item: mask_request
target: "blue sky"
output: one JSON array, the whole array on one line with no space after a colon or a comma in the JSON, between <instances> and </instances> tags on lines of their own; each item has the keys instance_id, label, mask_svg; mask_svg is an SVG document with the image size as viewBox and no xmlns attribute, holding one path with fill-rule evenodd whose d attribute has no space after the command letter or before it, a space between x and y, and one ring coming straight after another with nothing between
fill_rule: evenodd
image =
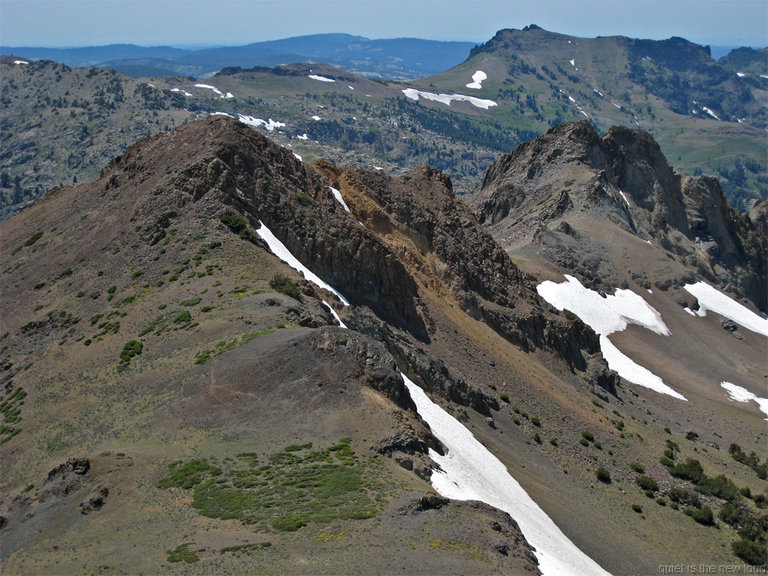
<instances>
[{"instance_id":1,"label":"blue sky","mask_svg":"<svg viewBox=\"0 0 768 576\"><path fill-rule=\"evenodd\" d=\"M768 45L768 0L339 0L0 0L0 46L79 46L124 43L143 45L183 45L206 44L235 45L316 33L340 32L375 38L416 37L440 40L487 41L501 28L520 28L533 23L551 31L583 37L618 35L659 40L678 35L698 44L759 47Z\"/></svg>"}]
</instances>

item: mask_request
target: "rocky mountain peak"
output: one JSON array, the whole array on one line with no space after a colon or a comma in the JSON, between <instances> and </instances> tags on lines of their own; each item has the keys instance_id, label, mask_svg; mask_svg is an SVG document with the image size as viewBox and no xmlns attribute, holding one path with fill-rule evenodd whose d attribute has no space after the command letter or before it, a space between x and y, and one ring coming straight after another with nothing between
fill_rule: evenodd
<instances>
[{"instance_id":1,"label":"rocky mountain peak","mask_svg":"<svg viewBox=\"0 0 768 576\"><path fill-rule=\"evenodd\" d=\"M737 287L763 310L766 306L764 283L759 269L765 258L758 229L749 217L738 213L726 202L717 179L710 177L686 177L674 172L650 133L614 126L601 138L587 120L557 126L496 161L488 171L481 189L470 200L481 222L491 227L495 237L508 249L542 241L543 228L570 230L574 222L589 214L592 222L610 222L632 235L647 242L656 242L712 281ZM585 232L591 236L596 230L588 228ZM592 274L599 275L593 266Z\"/></svg>"}]
</instances>

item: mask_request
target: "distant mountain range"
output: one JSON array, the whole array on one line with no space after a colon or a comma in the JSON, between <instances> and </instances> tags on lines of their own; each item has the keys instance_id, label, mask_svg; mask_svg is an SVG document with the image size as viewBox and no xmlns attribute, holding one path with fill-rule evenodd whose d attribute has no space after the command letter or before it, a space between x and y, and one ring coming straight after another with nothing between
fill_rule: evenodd
<instances>
[{"instance_id":1,"label":"distant mountain range","mask_svg":"<svg viewBox=\"0 0 768 576\"><path fill-rule=\"evenodd\" d=\"M208 57L217 73L206 80L185 75L133 78L109 68L75 68L45 60L24 60L23 55L0 57L2 92L0 96L0 203L11 212L53 187L95 178L108 160L138 139L211 114L227 114L254 126L309 161L324 158L351 165L403 173L425 163L449 173L456 193L470 195L476 191L492 161L565 120L588 119L602 135L618 124L651 132L667 158L681 174L717 176L731 205L745 213L758 198L768 196L768 160L764 138L768 122L768 72L765 50L742 48L715 62L709 50L678 37L658 42L617 36L589 39L563 35L530 26L522 30L502 30L482 46L457 45L453 57L448 45L414 40L373 41L345 35L302 37L255 45L276 62L287 61L274 55L296 53L296 58L337 64L303 63L270 67L252 65L251 48L218 48L195 52ZM375 66L413 70L425 65L440 72L404 82L371 78ZM150 49L115 45L105 50L104 59L135 62ZM164 47L155 56L180 62L194 52ZM85 62L90 49L83 49L74 61Z\"/></svg>"},{"instance_id":2,"label":"distant mountain range","mask_svg":"<svg viewBox=\"0 0 768 576\"><path fill-rule=\"evenodd\" d=\"M244 46L216 47L195 50L166 47L144 47L128 44L74 48L0 47L0 54L20 55L32 59L52 60L73 67L89 67L94 66L112 68L128 76L139 77L155 77L177 75L204 77L214 73L225 67L236 66L247 68L258 66L276 66L301 62L322 63L334 65L359 75L397 80L409 80L442 72L464 60L474 44L467 42L446 42L409 38L375 40L346 34L318 34L249 44Z\"/></svg>"}]
</instances>

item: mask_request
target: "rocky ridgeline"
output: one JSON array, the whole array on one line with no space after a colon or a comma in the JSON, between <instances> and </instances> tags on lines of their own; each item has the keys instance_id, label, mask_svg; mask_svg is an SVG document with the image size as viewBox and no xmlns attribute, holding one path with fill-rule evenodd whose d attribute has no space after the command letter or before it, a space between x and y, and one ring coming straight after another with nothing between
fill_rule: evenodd
<instances>
[{"instance_id":1,"label":"rocky ridgeline","mask_svg":"<svg viewBox=\"0 0 768 576\"><path fill-rule=\"evenodd\" d=\"M766 311L766 229L765 220L738 213L727 203L717 179L710 177L687 177L674 172L650 133L616 126L601 138L587 120L560 125L496 161L488 171L480 191L471 200L481 222L495 229L494 235L505 245L520 247L533 242L545 225L570 236L586 247L590 240L589 233L580 238L568 221L580 213L589 212L615 223L644 240L650 240L677 256L690 270L703 276L709 281L742 293L760 308ZM598 272L597 266L581 266L570 263L588 278Z\"/></svg>"},{"instance_id":2,"label":"rocky ridgeline","mask_svg":"<svg viewBox=\"0 0 768 576\"><path fill-rule=\"evenodd\" d=\"M590 358L599 348L595 333L578 321L572 321L551 315L541 308L533 279L525 276L466 206L453 195L450 179L443 173L425 165L403 178L394 178L381 173L333 166L327 163L319 163L318 168L332 184L343 192L355 217L380 236L400 258L414 278L420 279L423 286L438 293L450 293L467 313L486 322L504 337L526 350L547 349L562 357L573 368L585 371ZM483 405L481 401L462 401L458 403Z\"/></svg>"}]
</instances>

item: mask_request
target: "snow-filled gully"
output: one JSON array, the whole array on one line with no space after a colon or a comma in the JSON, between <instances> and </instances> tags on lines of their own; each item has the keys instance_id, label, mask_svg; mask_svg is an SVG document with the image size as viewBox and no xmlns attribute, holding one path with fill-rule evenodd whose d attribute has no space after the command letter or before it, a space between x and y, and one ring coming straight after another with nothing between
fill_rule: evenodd
<instances>
[{"instance_id":1,"label":"snow-filled gully","mask_svg":"<svg viewBox=\"0 0 768 576\"><path fill-rule=\"evenodd\" d=\"M458 500L479 500L508 513L516 521L528 542L533 548L543 576L578 575L604 575L609 574L575 545L525 491L496 457L480 443L464 425L430 400L422 389L401 372L402 377L420 416L447 449L444 456L430 449L429 456L441 469L433 471L431 482L434 489L445 497ZM309 281L326 290L333 292L346 307L350 304L340 293L301 264L261 221L257 232L277 257L300 273ZM330 304L323 301L342 328L346 327Z\"/></svg>"}]
</instances>

